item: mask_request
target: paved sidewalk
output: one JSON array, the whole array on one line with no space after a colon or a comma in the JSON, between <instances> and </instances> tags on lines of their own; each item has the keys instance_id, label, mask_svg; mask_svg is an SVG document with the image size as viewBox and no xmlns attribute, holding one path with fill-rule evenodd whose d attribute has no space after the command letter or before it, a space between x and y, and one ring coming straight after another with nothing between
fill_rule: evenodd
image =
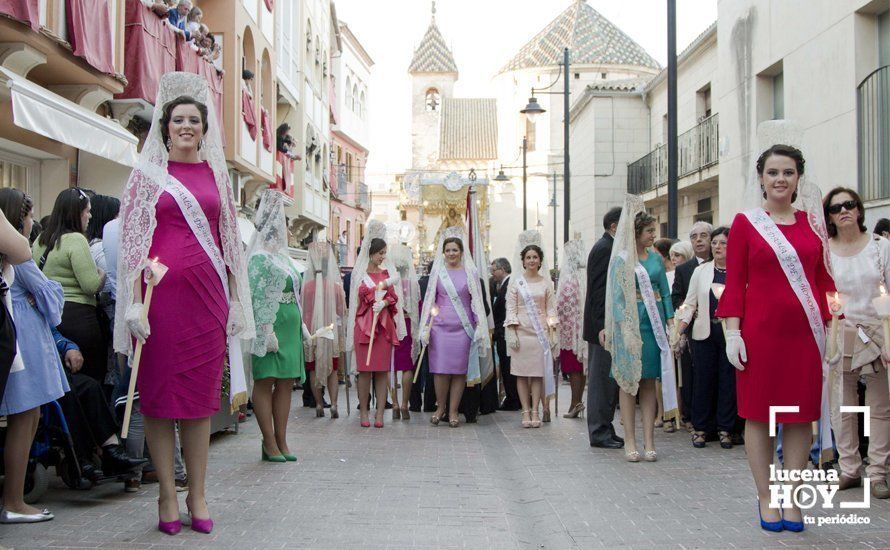
<instances>
[{"instance_id":1,"label":"paved sidewalk","mask_svg":"<svg viewBox=\"0 0 890 550\"><path fill-rule=\"evenodd\" d=\"M579 548L890 548L890 502L872 500L868 526L809 526L803 534L766 534L757 525L755 497L743 449L723 450L713 443L701 451L691 447L688 434L656 432L658 463L626 463L623 452L589 448L584 421L559 418L539 429L521 429L518 413L497 413L456 429L429 424L429 414L412 414L411 421L386 421L385 429L361 429L356 411L348 418L342 404L340 420L314 418L314 410L300 407L297 392L289 440L300 458L298 463L277 464L260 462L259 434L253 419L242 425L240 433L216 436L210 449L208 500L217 528L208 536L186 530L173 538L156 532L157 485L144 485L140 493L124 494L121 484L110 484L85 492L68 491L58 480L40 504L56 513L55 521L30 526L0 526L1 548L373 548L504 548L574 549ZM844 492L843 500L860 500L861 490ZM560 387L563 409L568 408L568 387Z\"/></svg>"}]
</instances>

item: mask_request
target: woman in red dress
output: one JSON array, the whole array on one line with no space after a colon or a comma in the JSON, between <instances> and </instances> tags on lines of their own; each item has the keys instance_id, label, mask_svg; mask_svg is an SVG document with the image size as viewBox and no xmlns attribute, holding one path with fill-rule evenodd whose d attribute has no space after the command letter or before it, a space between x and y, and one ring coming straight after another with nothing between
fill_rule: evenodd
<instances>
[{"instance_id":1,"label":"woman in red dress","mask_svg":"<svg viewBox=\"0 0 890 550\"><path fill-rule=\"evenodd\" d=\"M811 422L820 419L824 345L824 321L830 319L824 293L836 290L825 261L825 245L812 226L807 212L797 210L791 205L797 198L798 184L804 170L804 158L798 149L784 145L775 145L761 155L756 166L765 201L764 206L736 215L731 230L733 238L728 247L726 286L715 315L726 320L727 356L737 370L738 414L747 420L745 434L746 451L758 494L762 529L774 531L803 529L802 513L795 505L784 509L784 513L769 507L769 467L775 452L769 432L770 406L799 406L799 412L777 414L777 423L783 424L784 469L804 470L812 440ZM790 267L792 273L802 270L804 275L793 288L785 272ZM820 305L807 312L801 304L807 293ZM774 249L788 250L788 244L796 254L785 254L781 262Z\"/></svg>"},{"instance_id":2,"label":"woman in red dress","mask_svg":"<svg viewBox=\"0 0 890 550\"><path fill-rule=\"evenodd\" d=\"M355 308L353 332L354 360L359 374L358 387L360 402L360 420L362 427L370 427L369 416L370 384L373 376L376 398L375 428L382 428L387 395L388 375L391 366L394 347L400 345L396 318L400 313L397 306L398 298L394 287L399 281L397 273L392 276L384 266L387 249L386 242L379 238L372 238L366 251L363 246L362 252L367 254L367 269L357 274L354 269L351 281L351 307ZM374 334L373 347L370 347L372 330ZM378 320L374 326L375 313Z\"/></svg>"}]
</instances>

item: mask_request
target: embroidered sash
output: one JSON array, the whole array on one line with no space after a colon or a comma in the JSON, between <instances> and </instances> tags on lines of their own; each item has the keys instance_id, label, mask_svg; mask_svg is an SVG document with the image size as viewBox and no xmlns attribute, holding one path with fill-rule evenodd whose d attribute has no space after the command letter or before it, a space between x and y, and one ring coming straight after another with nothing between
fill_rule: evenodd
<instances>
[{"instance_id":1,"label":"embroidered sash","mask_svg":"<svg viewBox=\"0 0 890 550\"><path fill-rule=\"evenodd\" d=\"M464 329L471 342L470 352L468 358L467 384L472 385L478 383L481 378L481 374L479 360L479 347L478 343L475 339L475 328L470 321L467 313L459 296L452 280L446 269L441 269L439 273L439 278ZM472 280L467 280L468 285L472 283Z\"/></svg>"},{"instance_id":2,"label":"embroidered sash","mask_svg":"<svg viewBox=\"0 0 890 550\"><path fill-rule=\"evenodd\" d=\"M228 278L224 259L214 240L210 225L203 210L194 195L176 178L169 176L165 190L175 200L194 235L210 260L221 281L227 298L229 297L229 289ZM245 404L248 390L243 362L240 338L227 336L230 374L230 404L234 407L242 398Z\"/></svg>"},{"instance_id":3,"label":"embroidered sash","mask_svg":"<svg viewBox=\"0 0 890 550\"><path fill-rule=\"evenodd\" d=\"M668 340L665 328L658 310L655 294L648 274L643 264L637 263L634 269L639 285L640 291L660 353L661 374L664 416L670 418L678 416L679 412L676 390L676 383L672 352Z\"/></svg>"},{"instance_id":4,"label":"embroidered sash","mask_svg":"<svg viewBox=\"0 0 890 550\"><path fill-rule=\"evenodd\" d=\"M555 394L555 383L553 374L553 358L548 337L544 329L540 324L539 311L528 287L528 283L523 276L519 276L516 283L518 291L524 302L526 310L531 320L532 327L535 331L539 344L542 347L544 355L543 375L544 385L544 395L549 396Z\"/></svg>"},{"instance_id":5,"label":"embroidered sash","mask_svg":"<svg viewBox=\"0 0 890 550\"><path fill-rule=\"evenodd\" d=\"M829 387L828 366L824 358L826 347L826 339L825 329L817 299L810 285L796 250L763 208L754 208L743 213L765 242L772 248L791 287L798 299L806 316L822 362L823 381L820 426L820 438L823 450L831 447L831 437L829 427Z\"/></svg>"}]
</instances>

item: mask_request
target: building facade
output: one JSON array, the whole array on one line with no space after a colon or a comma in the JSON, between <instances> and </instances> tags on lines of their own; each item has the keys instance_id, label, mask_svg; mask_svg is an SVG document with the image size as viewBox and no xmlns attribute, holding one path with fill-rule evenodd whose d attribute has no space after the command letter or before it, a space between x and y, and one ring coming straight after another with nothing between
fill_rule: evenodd
<instances>
[{"instance_id":1,"label":"building facade","mask_svg":"<svg viewBox=\"0 0 890 550\"><path fill-rule=\"evenodd\" d=\"M334 98L331 105L331 133L332 151L330 172L332 176L331 193L330 234L332 240L336 245L340 265L351 267L355 259L355 251L364 236L364 228L370 208L370 197L365 177L365 168L369 152L369 110L370 100L369 87L373 60L345 22L341 21L338 28L339 48L338 54L333 60L333 84Z\"/></svg>"}]
</instances>

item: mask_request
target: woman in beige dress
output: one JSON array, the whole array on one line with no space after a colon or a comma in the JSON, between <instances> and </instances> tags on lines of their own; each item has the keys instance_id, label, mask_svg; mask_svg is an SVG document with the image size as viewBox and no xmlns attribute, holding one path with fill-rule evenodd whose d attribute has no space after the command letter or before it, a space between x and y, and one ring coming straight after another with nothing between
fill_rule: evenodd
<instances>
[{"instance_id":1,"label":"woman in beige dress","mask_svg":"<svg viewBox=\"0 0 890 550\"><path fill-rule=\"evenodd\" d=\"M522 408L522 427L540 427L539 404L547 396L554 395L555 387L553 376L553 347L556 340L557 312L554 288L551 280L539 273L544 258L542 249L533 243L522 248L520 256L524 272L509 284L506 300L505 336L511 363L511 373L517 377L517 386Z\"/></svg>"}]
</instances>

